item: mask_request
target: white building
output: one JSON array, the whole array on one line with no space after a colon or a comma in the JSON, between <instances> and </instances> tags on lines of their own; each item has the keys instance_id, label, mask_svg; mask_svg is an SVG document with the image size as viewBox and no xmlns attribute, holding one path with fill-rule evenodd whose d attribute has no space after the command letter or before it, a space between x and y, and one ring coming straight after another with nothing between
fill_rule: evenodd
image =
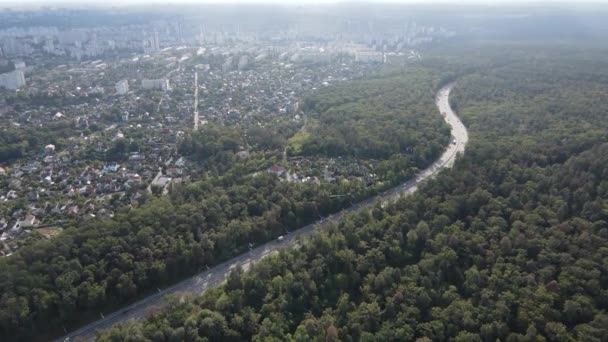
<instances>
[{"instance_id":1,"label":"white building","mask_svg":"<svg viewBox=\"0 0 608 342\"><path fill-rule=\"evenodd\" d=\"M115 86L117 94L119 95L123 95L127 93L129 90L129 85L127 80L122 80L118 82L117 82Z\"/></svg>"},{"instance_id":2,"label":"white building","mask_svg":"<svg viewBox=\"0 0 608 342\"><path fill-rule=\"evenodd\" d=\"M54 39L52 38L47 38L45 41L43 48L43 52L44 51L47 53L53 53L57 52L55 50Z\"/></svg>"},{"instance_id":3,"label":"white building","mask_svg":"<svg viewBox=\"0 0 608 342\"><path fill-rule=\"evenodd\" d=\"M255 57L255 62L259 62L267 58L269 54L263 53Z\"/></svg>"},{"instance_id":4,"label":"white building","mask_svg":"<svg viewBox=\"0 0 608 342\"><path fill-rule=\"evenodd\" d=\"M408 55L401 53L387 53L385 56L385 62L386 64L397 65L405 65L408 61Z\"/></svg>"},{"instance_id":5,"label":"white building","mask_svg":"<svg viewBox=\"0 0 608 342\"><path fill-rule=\"evenodd\" d=\"M51 153L55 152L56 147L54 146L56 145L50 144L45 147L45 152L50 154Z\"/></svg>"},{"instance_id":6,"label":"white building","mask_svg":"<svg viewBox=\"0 0 608 342\"><path fill-rule=\"evenodd\" d=\"M359 62L368 63L383 63L384 61L384 55L382 52L370 51L363 51L361 52L357 52L355 55L355 61Z\"/></svg>"},{"instance_id":7,"label":"white building","mask_svg":"<svg viewBox=\"0 0 608 342\"><path fill-rule=\"evenodd\" d=\"M2 87L13 90L25 86L24 72L17 70L11 72L0 74L0 87Z\"/></svg>"},{"instance_id":8,"label":"white building","mask_svg":"<svg viewBox=\"0 0 608 342\"><path fill-rule=\"evenodd\" d=\"M231 71L233 68L233 58L234 57L230 56L229 57L228 56L222 66L222 71L225 72Z\"/></svg>"},{"instance_id":9,"label":"white building","mask_svg":"<svg viewBox=\"0 0 608 342\"><path fill-rule=\"evenodd\" d=\"M196 69L201 70L204 72L208 72L210 69L210 65L208 64L197 64L195 67Z\"/></svg>"},{"instance_id":10,"label":"white building","mask_svg":"<svg viewBox=\"0 0 608 342\"><path fill-rule=\"evenodd\" d=\"M303 51L295 54L291 57L291 61L294 62L317 63L327 63L331 62L332 55L324 51Z\"/></svg>"},{"instance_id":11,"label":"white building","mask_svg":"<svg viewBox=\"0 0 608 342\"><path fill-rule=\"evenodd\" d=\"M141 84L143 89L151 90L152 89L167 91L171 89L170 87L169 80L167 79L144 79Z\"/></svg>"},{"instance_id":12,"label":"white building","mask_svg":"<svg viewBox=\"0 0 608 342\"><path fill-rule=\"evenodd\" d=\"M26 68L26 66L25 62L21 61L15 61L14 64L16 70L22 70Z\"/></svg>"}]
</instances>

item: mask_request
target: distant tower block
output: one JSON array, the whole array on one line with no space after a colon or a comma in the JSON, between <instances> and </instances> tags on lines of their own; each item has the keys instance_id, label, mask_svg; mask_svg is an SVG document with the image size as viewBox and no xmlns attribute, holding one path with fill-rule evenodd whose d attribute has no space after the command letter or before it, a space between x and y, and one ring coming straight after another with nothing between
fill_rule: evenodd
<instances>
[{"instance_id":1,"label":"distant tower block","mask_svg":"<svg viewBox=\"0 0 608 342\"><path fill-rule=\"evenodd\" d=\"M129 85L127 80L122 80L118 82L117 82L115 86L117 94L122 95L128 93L129 89Z\"/></svg>"}]
</instances>

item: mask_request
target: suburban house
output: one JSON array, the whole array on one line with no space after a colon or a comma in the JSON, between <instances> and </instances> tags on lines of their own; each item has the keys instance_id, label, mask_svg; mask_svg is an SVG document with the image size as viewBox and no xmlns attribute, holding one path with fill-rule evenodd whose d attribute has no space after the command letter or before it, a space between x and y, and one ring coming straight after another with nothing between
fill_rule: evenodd
<instances>
[{"instance_id":1,"label":"suburban house","mask_svg":"<svg viewBox=\"0 0 608 342\"><path fill-rule=\"evenodd\" d=\"M281 176L286 173L286 169L283 167L278 165L274 165L267 170L268 172L269 173L274 174L280 177Z\"/></svg>"}]
</instances>

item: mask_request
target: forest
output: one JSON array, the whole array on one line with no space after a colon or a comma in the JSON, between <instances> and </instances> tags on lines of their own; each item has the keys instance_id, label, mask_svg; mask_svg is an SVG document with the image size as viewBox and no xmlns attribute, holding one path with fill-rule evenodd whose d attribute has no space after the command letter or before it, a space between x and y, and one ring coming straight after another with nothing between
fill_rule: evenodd
<instances>
[{"instance_id":1,"label":"forest","mask_svg":"<svg viewBox=\"0 0 608 342\"><path fill-rule=\"evenodd\" d=\"M292 151L292 154L340 156L353 156L361 158L387 159L396 154L411 152L420 141L436 141L432 131L416 131L415 127L424 127L431 118L428 114L428 106L433 97L432 88L437 82L436 77L429 77L428 73L412 73L405 70L394 70L390 69L383 72L391 77L372 78L351 84L334 87L307 98L304 103L305 111L313 113L315 130L301 144L300 151ZM427 148L426 153L415 153L425 160L437 154L448 141L442 141ZM402 108L407 108L413 114L406 116L401 115ZM449 136L449 126L443 126L445 136Z\"/></svg>"},{"instance_id":2,"label":"forest","mask_svg":"<svg viewBox=\"0 0 608 342\"><path fill-rule=\"evenodd\" d=\"M463 50L453 53L450 61L436 67L459 77L450 99L469 129L471 139L466 152L451 170L443 172L414 194L388 206L357 212L303 242L300 248L282 251L257 263L250 271L234 270L224 285L190 301L175 300L170 308L143 321L115 327L98 335L97 341L498 341L607 341L608 331L608 126L606 115L608 111L608 67L604 50L589 47L584 51L514 45L507 48L474 47L478 54L474 59Z\"/></svg>"},{"instance_id":3,"label":"forest","mask_svg":"<svg viewBox=\"0 0 608 342\"><path fill-rule=\"evenodd\" d=\"M84 219L68 223L62 234L52 240L34 239L11 256L0 259L0 339L22 341L43 340L63 332L121 307L151 292L169 285L260 244L339 210L408 179L435 159L449 139L449 131L434 105L432 89L439 76L429 68L413 68L396 75L401 85L410 91L401 94L403 107L392 109L390 115L375 117L367 112L375 105L390 107L397 94L396 89L385 100L367 92L367 80L352 81L351 85L357 92L348 94L338 91L331 92L332 96L324 99L324 109L316 108L310 114L321 120L336 106L349 106L358 118L349 118L344 108L340 107L340 117L352 124L375 129L373 133L357 136L353 143L361 147L372 139L380 141L384 138L381 131L395 128L408 139L400 150L377 142L373 144L384 150L383 158L374 159L380 164L380 181L370 185L358 179L343 179L330 183L287 182L265 171L278 162L289 137L267 128L248 131L249 144L253 146L249 158L242 160L235 156L244 143L243 127L206 126L199 132L190 132L179 145L179 152L190 160L200 163L202 170L188 181L172 185L166 196L148 194L140 199L143 205L131 208L116 206L114 217ZM121 160L128 148L124 141L118 140L108 154L108 160ZM372 76L374 84L381 87L396 82L392 72L381 72ZM275 134L275 143L267 144L260 136ZM313 129L310 136L317 137L321 135ZM280 133L296 131L288 127Z\"/></svg>"}]
</instances>

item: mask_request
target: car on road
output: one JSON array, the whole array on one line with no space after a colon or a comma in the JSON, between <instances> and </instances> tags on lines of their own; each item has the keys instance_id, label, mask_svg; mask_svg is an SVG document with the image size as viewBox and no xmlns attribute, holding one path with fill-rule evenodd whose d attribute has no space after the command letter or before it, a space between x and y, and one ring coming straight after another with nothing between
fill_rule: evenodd
<instances>
[{"instance_id":1,"label":"car on road","mask_svg":"<svg viewBox=\"0 0 608 342\"><path fill-rule=\"evenodd\" d=\"M277 240L277 241L282 242L280 241L284 241L284 236L282 235L278 237Z\"/></svg>"}]
</instances>

